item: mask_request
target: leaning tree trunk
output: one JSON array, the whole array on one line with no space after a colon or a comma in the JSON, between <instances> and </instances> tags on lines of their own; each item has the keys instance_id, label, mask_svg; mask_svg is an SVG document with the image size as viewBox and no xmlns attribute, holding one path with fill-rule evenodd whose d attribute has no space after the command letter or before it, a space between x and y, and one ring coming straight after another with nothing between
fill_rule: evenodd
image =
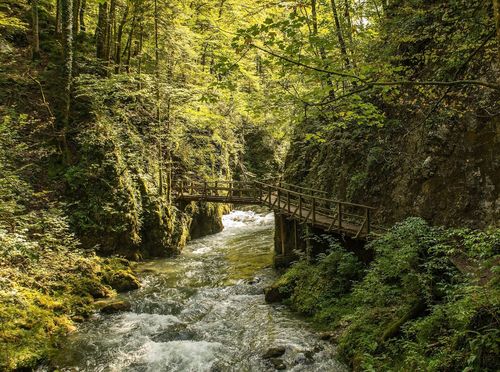
<instances>
[{"instance_id":1,"label":"leaning tree trunk","mask_svg":"<svg viewBox=\"0 0 500 372\"><path fill-rule=\"evenodd\" d=\"M63 143L64 153L64 160L67 164L71 162L71 155L66 136L69 128L71 103L71 95L73 71L72 69L73 65L73 0L61 0L61 4L63 40L63 52L64 56L63 75L64 97L64 102L62 119L61 138Z\"/></svg>"},{"instance_id":2,"label":"leaning tree trunk","mask_svg":"<svg viewBox=\"0 0 500 372\"><path fill-rule=\"evenodd\" d=\"M39 26L39 17L38 0L32 0L32 57L34 60L39 58L40 53L40 49Z\"/></svg>"},{"instance_id":3,"label":"leaning tree trunk","mask_svg":"<svg viewBox=\"0 0 500 372\"><path fill-rule=\"evenodd\" d=\"M317 18L318 5L317 0L311 0L311 7L312 29L312 33L315 38L317 38L319 33L318 24L318 16ZM323 67L325 68L329 67L327 65L328 58L324 46L320 44L318 48ZM329 76L326 80L326 84L330 87L329 95L332 99L335 95L333 84ZM313 49L315 48L314 42L310 42ZM316 40L317 43L320 40Z\"/></svg>"}]
</instances>

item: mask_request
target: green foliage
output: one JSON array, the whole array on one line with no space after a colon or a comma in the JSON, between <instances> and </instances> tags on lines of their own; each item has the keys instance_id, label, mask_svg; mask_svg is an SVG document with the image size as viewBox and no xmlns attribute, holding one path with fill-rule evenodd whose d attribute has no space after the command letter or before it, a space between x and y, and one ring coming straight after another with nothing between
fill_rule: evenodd
<instances>
[{"instance_id":1,"label":"green foliage","mask_svg":"<svg viewBox=\"0 0 500 372\"><path fill-rule=\"evenodd\" d=\"M29 181L29 175L37 169L38 163L25 164L27 160L41 154L40 148L28 146L26 130L33 130L34 122L30 117L12 112L0 122L0 351L0 370L11 370L34 367L56 347L59 338L74 329L73 320L81 320L91 312L93 299L113 295L113 288L122 289L127 282L129 286L137 286L137 281L126 262L119 259L100 259L90 251L83 251L78 240L71 231L68 221L61 204L51 198L48 191L35 191Z\"/></svg>"},{"instance_id":2,"label":"green foliage","mask_svg":"<svg viewBox=\"0 0 500 372\"><path fill-rule=\"evenodd\" d=\"M498 318L500 310L498 279L499 229L488 232L434 228L417 218L410 218L368 245L375 251L375 259L366 271L353 256L337 248L313 262L299 261L277 283L283 291L291 294L290 303L294 309L310 316L322 325L335 330L340 354L356 370L493 370L498 363Z\"/></svg>"},{"instance_id":3,"label":"green foliage","mask_svg":"<svg viewBox=\"0 0 500 372\"><path fill-rule=\"evenodd\" d=\"M331 321L334 313L331 309L336 309L339 305L340 298L350 292L352 285L362 277L364 269L362 264L352 253L347 251L336 241L329 241L329 252L319 255L316 263L304 259L293 265L291 269L285 273L280 281L281 291L290 293L290 303L294 309L302 313L313 316L319 322ZM319 237L320 241L328 238Z\"/></svg>"}]
</instances>

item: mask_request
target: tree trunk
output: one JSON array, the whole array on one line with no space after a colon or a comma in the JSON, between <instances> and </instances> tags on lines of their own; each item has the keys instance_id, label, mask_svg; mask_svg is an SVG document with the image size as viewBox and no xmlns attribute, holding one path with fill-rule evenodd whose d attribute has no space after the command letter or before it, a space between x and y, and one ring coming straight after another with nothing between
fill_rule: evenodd
<instances>
[{"instance_id":1,"label":"tree trunk","mask_svg":"<svg viewBox=\"0 0 500 372\"><path fill-rule=\"evenodd\" d=\"M497 62L499 62L500 60L500 0L493 0L493 6L494 16L496 27L497 46L498 50L497 52L498 58Z\"/></svg>"},{"instance_id":2,"label":"tree trunk","mask_svg":"<svg viewBox=\"0 0 500 372\"><path fill-rule=\"evenodd\" d=\"M218 18L221 19L223 14L224 7L226 0L220 0L219 9L219 11Z\"/></svg>"},{"instance_id":3,"label":"tree trunk","mask_svg":"<svg viewBox=\"0 0 500 372\"><path fill-rule=\"evenodd\" d=\"M347 24L347 34L349 41L351 49L352 51L353 45L353 31L352 22L350 14L350 3L349 5L350 0L344 0L344 5L345 7L344 12L344 16L346 20Z\"/></svg>"},{"instance_id":4,"label":"tree trunk","mask_svg":"<svg viewBox=\"0 0 500 372\"><path fill-rule=\"evenodd\" d=\"M39 17L38 0L32 0L32 58L35 60L39 58L40 54L40 49L39 26Z\"/></svg>"},{"instance_id":5,"label":"tree trunk","mask_svg":"<svg viewBox=\"0 0 500 372\"><path fill-rule=\"evenodd\" d=\"M85 18L86 5L86 0L81 0L80 13L79 11L80 30L81 32L85 32L86 31Z\"/></svg>"},{"instance_id":6,"label":"tree trunk","mask_svg":"<svg viewBox=\"0 0 500 372\"><path fill-rule=\"evenodd\" d=\"M337 8L335 2L335 0L331 0L331 6L336 28L336 32L341 52L341 54L345 62L346 67L348 68L351 66L349 58L347 54L347 50L345 41L342 32L341 25L339 20Z\"/></svg>"},{"instance_id":7,"label":"tree trunk","mask_svg":"<svg viewBox=\"0 0 500 372\"><path fill-rule=\"evenodd\" d=\"M139 84L139 88L142 89L142 81L141 77L142 71L142 61L143 53L144 33L144 27L142 22L141 21L140 26L139 42L138 49L138 66Z\"/></svg>"},{"instance_id":8,"label":"tree trunk","mask_svg":"<svg viewBox=\"0 0 500 372\"><path fill-rule=\"evenodd\" d=\"M76 36L79 34L80 28L80 14L81 0L73 0L73 35Z\"/></svg>"},{"instance_id":9,"label":"tree trunk","mask_svg":"<svg viewBox=\"0 0 500 372\"><path fill-rule=\"evenodd\" d=\"M62 14L61 7L61 0L57 0L56 5L56 35L60 36L62 33L62 25L61 12Z\"/></svg>"},{"instance_id":10,"label":"tree trunk","mask_svg":"<svg viewBox=\"0 0 500 372\"><path fill-rule=\"evenodd\" d=\"M63 53L64 59L63 72L64 102L61 133L64 151L64 160L68 165L71 161L71 155L66 136L69 128L71 101L71 96L73 72L72 68L73 64L73 1L71 0L61 0L61 11L63 38Z\"/></svg>"},{"instance_id":11,"label":"tree trunk","mask_svg":"<svg viewBox=\"0 0 500 372\"><path fill-rule=\"evenodd\" d=\"M159 194L162 195L164 194L163 176L163 155L162 132L161 114L160 89L160 76L159 53L159 17L158 0L154 0L154 20L155 42L155 75L156 79L155 83L156 103L156 116L158 128L158 145L159 167Z\"/></svg>"},{"instance_id":12,"label":"tree trunk","mask_svg":"<svg viewBox=\"0 0 500 372\"><path fill-rule=\"evenodd\" d=\"M317 8L317 0L311 0L311 8L312 22L313 34L316 38L318 35L318 31ZM319 53L322 63L325 68L327 67L327 55L324 46L320 44L319 48ZM330 98L334 98L335 94L333 87L333 84L329 76L326 80L326 83L330 88L329 94Z\"/></svg>"},{"instance_id":13,"label":"tree trunk","mask_svg":"<svg viewBox=\"0 0 500 372\"><path fill-rule=\"evenodd\" d=\"M116 12L117 0L111 0L109 14L109 20L107 30L107 60L114 61L116 53Z\"/></svg>"},{"instance_id":14,"label":"tree trunk","mask_svg":"<svg viewBox=\"0 0 500 372\"><path fill-rule=\"evenodd\" d=\"M134 15L130 29L129 35L127 43L127 47L126 52L127 52L126 71L128 73L130 73L130 66L131 56L133 41L134 34L136 23L136 16Z\"/></svg>"},{"instance_id":15,"label":"tree trunk","mask_svg":"<svg viewBox=\"0 0 500 372\"><path fill-rule=\"evenodd\" d=\"M129 5L127 4L123 14L122 19L119 25L117 35L116 41L115 62L115 73L119 73L121 69L121 59L122 53L121 48L122 44L123 32L124 27L127 21L129 9Z\"/></svg>"},{"instance_id":16,"label":"tree trunk","mask_svg":"<svg viewBox=\"0 0 500 372\"><path fill-rule=\"evenodd\" d=\"M344 14L346 20L347 26L347 38L348 36L350 50L351 60L352 67L356 68L356 64L354 54L353 30L352 22L350 12L350 0L345 0L344 5L345 5Z\"/></svg>"},{"instance_id":17,"label":"tree trunk","mask_svg":"<svg viewBox=\"0 0 500 372\"><path fill-rule=\"evenodd\" d=\"M317 0L311 0L311 10L312 22L313 34L316 38L318 35L318 30L317 9ZM324 48L321 44L319 47L319 54L324 65L325 63L327 58L326 53Z\"/></svg>"},{"instance_id":18,"label":"tree trunk","mask_svg":"<svg viewBox=\"0 0 500 372\"><path fill-rule=\"evenodd\" d=\"M107 17L108 19L107 10L107 2L101 3L99 5L98 22L96 32L96 40L97 58L101 59L105 59L106 55L107 31Z\"/></svg>"}]
</instances>

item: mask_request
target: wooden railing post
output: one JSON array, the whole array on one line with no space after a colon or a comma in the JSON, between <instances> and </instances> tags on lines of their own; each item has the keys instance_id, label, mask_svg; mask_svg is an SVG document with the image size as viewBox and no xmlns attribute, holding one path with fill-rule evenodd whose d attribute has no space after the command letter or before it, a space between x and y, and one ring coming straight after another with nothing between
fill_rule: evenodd
<instances>
[{"instance_id":1,"label":"wooden railing post","mask_svg":"<svg viewBox=\"0 0 500 372\"><path fill-rule=\"evenodd\" d=\"M312 201L312 218L313 226L316 222L316 200L313 196Z\"/></svg>"},{"instance_id":2,"label":"wooden railing post","mask_svg":"<svg viewBox=\"0 0 500 372\"><path fill-rule=\"evenodd\" d=\"M229 187L229 198L232 198L233 196L233 182L230 182Z\"/></svg>"},{"instance_id":3,"label":"wooden railing post","mask_svg":"<svg viewBox=\"0 0 500 372\"><path fill-rule=\"evenodd\" d=\"M182 179L180 182L180 195L183 196L184 194L184 182Z\"/></svg>"},{"instance_id":4,"label":"wooden railing post","mask_svg":"<svg viewBox=\"0 0 500 372\"><path fill-rule=\"evenodd\" d=\"M268 200L269 206L271 209L272 204L271 199L271 187L269 184L268 189Z\"/></svg>"},{"instance_id":5,"label":"wooden railing post","mask_svg":"<svg viewBox=\"0 0 500 372\"><path fill-rule=\"evenodd\" d=\"M281 208L281 192L279 187L277 191L277 196L278 200L277 203L280 210Z\"/></svg>"},{"instance_id":6,"label":"wooden railing post","mask_svg":"<svg viewBox=\"0 0 500 372\"><path fill-rule=\"evenodd\" d=\"M338 202L338 225L339 229L342 229L342 203L340 202Z\"/></svg>"},{"instance_id":7,"label":"wooden railing post","mask_svg":"<svg viewBox=\"0 0 500 372\"><path fill-rule=\"evenodd\" d=\"M291 191L287 190L287 208L289 215L291 212L291 207L290 192Z\"/></svg>"},{"instance_id":8,"label":"wooden railing post","mask_svg":"<svg viewBox=\"0 0 500 372\"><path fill-rule=\"evenodd\" d=\"M191 190L191 195L194 195L194 181L191 181L191 188L190 186Z\"/></svg>"},{"instance_id":9,"label":"wooden railing post","mask_svg":"<svg viewBox=\"0 0 500 372\"><path fill-rule=\"evenodd\" d=\"M366 221L367 235L370 234L371 230L371 225L370 227L371 221L371 212L370 208L366 208Z\"/></svg>"},{"instance_id":10,"label":"wooden railing post","mask_svg":"<svg viewBox=\"0 0 500 372\"><path fill-rule=\"evenodd\" d=\"M215 181L215 185L214 190L215 188L214 192L215 190L215 196L218 196L218 181Z\"/></svg>"},{"instance_id":11,"label":"wooden railing post","mask_svg":"<svg viewBox=\"0 0 500 372\"><path fill-rule=\"evenodd\" d=\"M303 195L299 194L299 221L302 217L302 196Z\"/></svg>"},{"instance_id":12,"label":"wooden railing post","mask_svg":"<svg viewBox=\"0 0 500 372\"><path fill-rule=\"evenodd\" d=\"M261 203L263 200L263 188L261 184L258 184L259 194L259 198Z\"/></svg>"}]
</instances>

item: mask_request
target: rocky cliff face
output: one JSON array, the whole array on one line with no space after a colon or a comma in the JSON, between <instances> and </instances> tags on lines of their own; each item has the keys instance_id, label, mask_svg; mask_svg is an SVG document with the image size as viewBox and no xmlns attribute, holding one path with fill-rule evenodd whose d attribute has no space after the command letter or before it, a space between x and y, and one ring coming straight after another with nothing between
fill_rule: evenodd
<instances>
[{"instance_id":1,"label":"rocky cliff face","mask_svg":"<svg viewBox=\"0 0 500 372\"><path fill-rule=\"evenodd\" d=\"M308 133L313 132L324 123L318 120L305 122L296 132L295 140L286 162L286 180L325 190L334 198L372 205L379 208L376 218L380 222L388 225L412 215L420 216L434 224L454 226L468 226L480 228L497 224L500 216L500 201L499 197L500 177L500 130L498 117L492 120L483 120L478 117L468 116L460 119L420 125L421 117L415 117L407 121L389 119L384 127L371 127L337 128L328 133L325 141L318 143L306 139Z\"/></svg>"},{"instance_id":2,"label":"rocky cliff face","mask_svg":"<svg viewBox=\"0 0 500 372\"><path fill-rule=\"evenodd\" d=\"M184 208L189 217L189 234L191 239L193 239L208 235L217 233L223 230L224 226L223 225L222 218L223 214L229 211L229 207L225 205L210 203L191 203Z\"/></svg>"}]
</instances>

